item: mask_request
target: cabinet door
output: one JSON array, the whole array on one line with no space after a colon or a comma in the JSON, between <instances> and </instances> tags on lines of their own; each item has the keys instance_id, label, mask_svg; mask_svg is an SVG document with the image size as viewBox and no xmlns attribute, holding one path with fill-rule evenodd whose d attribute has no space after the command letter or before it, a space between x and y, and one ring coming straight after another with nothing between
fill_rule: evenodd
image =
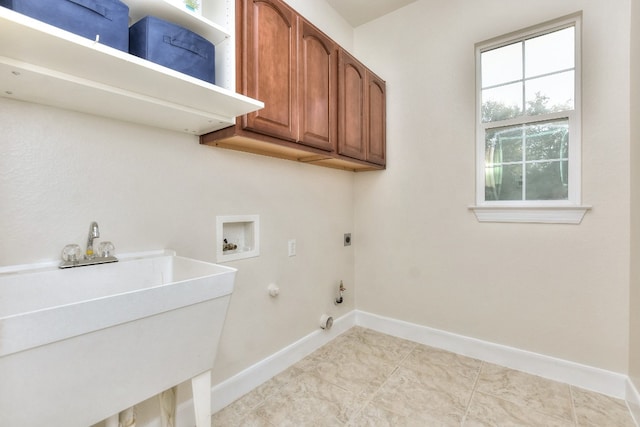
<instances>
[{"instance_id":1,"label":"cabinet door","mask_svg":"<svg viewBox=\"0 0 640 427\"><path fill-rule=\"evenodd\" d=\"M300 123L300 133L299 142L306 145L333 152L336 148L337 132L337 73L338 69L337 52L337 47L334 42L312 25L303 19L299 17L299 67L298 71L299 91L298 111Z\"/></svg>"},{"instance_id":2,"label":"cabinet door","mask_svg":"<svg viewBox=\"0 0 640 427\"><path fill-rule=\"evenodd\" d=\"M297 56L296 13L279 0L243 0L243 53L242 82L246 95L264 102L266 107L256 112L248 114L243 120L242 125L244 129L285 139L295 141L298 135L297 98L296 94L297 82L296 70Z\"/></svg>"},{"instance_id":3,"label":"cabinet door","mask_svg":"<svg viewBox=\"0 0 640 427\"><path fill-rule=\"evenodd\" d=\"M342 155L362 160L366 160L366 151L367 129L365 118L366 86L366 68L345 51L340 49L339 58L339 112L339 129L338 152Z\"/></svg>"},{"instance_id":4,"label":"cabinet door","mask_svg":"<svg viewBox=\"0 0 640 427\"><path fill-rule=\"evenodd\" d=\"M384 81L368 71L367 76L367 96L368 100L367 105L368 110L367 119L368 136L366 161L381 165L385 165L386 161L386 85Z\"/></svg>"}]
</instances>

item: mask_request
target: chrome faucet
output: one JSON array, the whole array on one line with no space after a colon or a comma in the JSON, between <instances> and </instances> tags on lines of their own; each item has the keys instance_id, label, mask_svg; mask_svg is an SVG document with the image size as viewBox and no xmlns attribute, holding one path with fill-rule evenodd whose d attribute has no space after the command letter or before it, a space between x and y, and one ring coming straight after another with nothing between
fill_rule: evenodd
<instances>
[{"instance_id":1,"label":"chrome faucet","mask_svg":"<svg viewBox=\"0 0 640 427\"><path fill-rule=\"evenodd\" d=\"M107 263L116 262L119 260L114 256L114 247L112 243L104 241L100 243L97 253L94 250L94 239L99 238L100 234L98 225L95 221L90 224L86 249L83 257L81 246L74 244L69 244L64 247L62 253L62 261L59 265L59 268L66 268Z\"/></svg>"},{"instance_id":2,"label":"chrome faucet","mask_svg":"<svg viewBox=\"0 0 640 427\"><path fill-rule=\"evenodd\" d=\"M93 247L93 240L100 237L99 228L97 222L93 221L90 225L85 255L87 259L91 259L95 257Z\"/></svg>"}]
</instances>

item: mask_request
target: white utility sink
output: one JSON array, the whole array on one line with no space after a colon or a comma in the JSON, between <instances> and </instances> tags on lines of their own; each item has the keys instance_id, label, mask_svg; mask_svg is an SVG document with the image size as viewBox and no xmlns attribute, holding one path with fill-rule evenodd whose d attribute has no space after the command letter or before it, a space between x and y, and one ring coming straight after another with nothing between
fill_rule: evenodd
<instances>
[{"instance_id":1,"label":"white utility sink","mask_svg":"<svg viewBox=\"0 0 640 427\"><path fill-rule=\"evenodd\" d=\"M10 426L88 426L189 379L194 379L194 400L198 425L206 425L210 412L210 375L234 283L236 269L177 256L172 251L162 251L137 257L125 258L115 263L66 269L54 267L4 268L0 269L0 424Z\"/></svg>"}]
</instances>

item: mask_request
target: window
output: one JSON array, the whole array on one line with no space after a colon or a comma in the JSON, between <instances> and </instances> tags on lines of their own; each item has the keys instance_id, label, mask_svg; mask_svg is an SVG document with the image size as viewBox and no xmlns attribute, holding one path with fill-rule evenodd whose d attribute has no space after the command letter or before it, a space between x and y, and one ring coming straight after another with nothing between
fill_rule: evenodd
<instances>
[{"instance_id":1,"label":"window","mask_svg":"<svg viewBox=\"0 0 640 427\"><path fill-rule=\"evenodd\" d=\"M570 17L477 45L476 49L477 73L477 203L473 208L480 221L535 222L560 222L579 223L588 207L580 205L580 15Z\"/></svg>"}]
</instances>

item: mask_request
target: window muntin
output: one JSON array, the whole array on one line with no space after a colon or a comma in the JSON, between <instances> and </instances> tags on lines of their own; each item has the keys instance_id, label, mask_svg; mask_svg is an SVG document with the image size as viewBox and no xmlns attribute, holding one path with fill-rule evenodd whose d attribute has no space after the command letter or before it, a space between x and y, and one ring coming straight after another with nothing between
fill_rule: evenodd
<instances>
[{"instance_id":1,"label":"window muntin","mask_svg":"<svg viewBox=\"0 0 640 427\"><path fill-rule=\"evenodd\" d=\"M482 89L481 90L483 112L487 110L495 110L498 114L483 114L482 118L483 122L497 121L524 115L537 115L552 112L574 110L575 42L575 26L557 30L488 50L482 51L480 56Z\"/></svg>"},{"instance_id":2,"label":"window muntin","mask_svg":"<svg viewBox=\"0 0 640 427\"><path fill-rule=\"evenodd\" d=\"M478 205L516 206L545 204L562 206L579 204L580 144L578 111L579 101L579 16L525 31L521 34L477 46L478 76Z\"/></svg>"}]
</instances>

